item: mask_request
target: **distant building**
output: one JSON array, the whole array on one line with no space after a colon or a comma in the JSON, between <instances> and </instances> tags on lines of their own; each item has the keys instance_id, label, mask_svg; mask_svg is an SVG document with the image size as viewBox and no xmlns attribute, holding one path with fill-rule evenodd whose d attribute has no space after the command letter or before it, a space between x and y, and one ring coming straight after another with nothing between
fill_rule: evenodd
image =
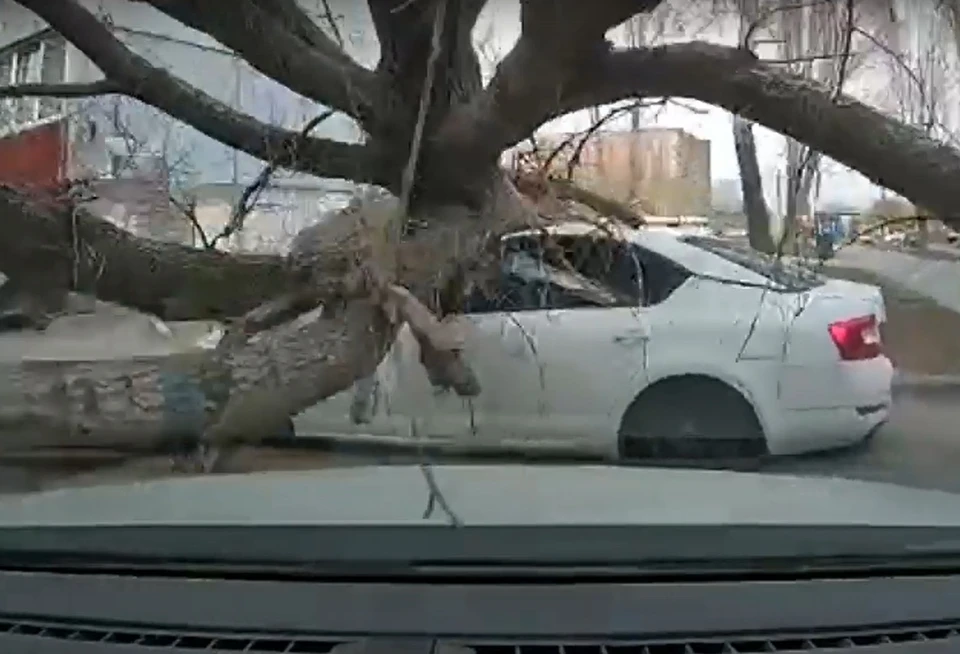
<instances>
[{"instance_id":1,"label":"distant building","mask_svg":"<svg viewBox=\"0 0 960 654\"><path fill-rule=\"evenodd\" d=\"M616 200L634 205L643 213L661 216L707 216L711 213L712 197L710 159L710 142L696 137L681 129L665 128L647 128L634 131L601 131L591 136L581 149L574 177L581 184ZM539 139L541 148L554 148L565 141L571 142L554 160L554 172L564 172L580 140L578 135L552 135Z\"/></svg>"}]
</instances>

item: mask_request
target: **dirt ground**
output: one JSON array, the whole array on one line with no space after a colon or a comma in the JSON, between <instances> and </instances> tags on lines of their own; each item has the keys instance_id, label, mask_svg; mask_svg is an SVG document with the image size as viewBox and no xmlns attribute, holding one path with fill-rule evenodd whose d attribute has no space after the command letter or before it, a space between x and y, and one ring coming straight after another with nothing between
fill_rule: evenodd
<instances>
[{"instance_id":1,"label":"dirt ground","mask_svg":"<svg viewBox=\"0 0 960 654\"><path fill-rule=\"evenodd\" d=\"M880 280L873 274L860 270L830 267L825 272L830 276L881 286L887 309L887 322L882 330L887 352L897 367L905 371L921 374L960 374L960 314L941 307L931 300L896 284Z\"/></svg>"}]
</instances>

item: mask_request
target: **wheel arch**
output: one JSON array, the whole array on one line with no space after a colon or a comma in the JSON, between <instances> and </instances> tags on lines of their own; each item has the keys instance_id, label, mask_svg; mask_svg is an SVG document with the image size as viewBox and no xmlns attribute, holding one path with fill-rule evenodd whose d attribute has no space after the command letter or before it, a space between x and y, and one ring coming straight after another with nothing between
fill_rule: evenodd
<instances>
[{"instance_id":1,"label":"wheel arch","mask_svg":"<svg viewBox=\"0 0 960 654\"><path fill-rule=\"evenodd\" d=\"M769 429L768 422L766 417L747 388L737 381L720 375L704 372L684 372L663 376L639 391L623 412L618 429L618 440L631 413L641 402L647 401L664 392L682 393L684 388L701 392L706 388L724 393L732 393L741 400L750 411L764 439L768 439Z\"/></svg>"}]
</instances>

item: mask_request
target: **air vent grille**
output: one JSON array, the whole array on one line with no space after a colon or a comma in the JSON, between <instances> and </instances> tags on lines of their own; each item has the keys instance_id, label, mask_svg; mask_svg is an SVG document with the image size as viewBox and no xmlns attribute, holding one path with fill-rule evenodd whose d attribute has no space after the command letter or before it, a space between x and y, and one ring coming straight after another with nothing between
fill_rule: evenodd
<instances>
[{"instance_id":1,"label":"air vent grille","mask_svg":"<svg viewBox=\"0 0 960 654\"><path fill-rule=\"evenodd\" d=\"M748 637L647 639L565 643L561 641L456 641L452 639L444 643L456 648L473 650L477 654L743 654L805 652L960 639L960 621L950 624L914 625L897 628L809 634L752 635ZM330 654L336 646L348 644L341 638L326 638L309 635L289 635L167 630L154 629L146 626L98 626L47 621L0 619L0 633L47 639L168 649L175 652L225 652L311 654Z\"/></svg>"}]
</instances>

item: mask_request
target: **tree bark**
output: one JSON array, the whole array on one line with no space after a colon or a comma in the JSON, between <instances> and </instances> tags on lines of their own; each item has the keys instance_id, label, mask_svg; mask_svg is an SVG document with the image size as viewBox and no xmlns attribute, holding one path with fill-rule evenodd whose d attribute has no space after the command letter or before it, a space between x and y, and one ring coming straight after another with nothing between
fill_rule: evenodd
<instances>
[{"instance_id":1,"label":"tree bark","mask_svg":"<svg viewBox=\"0 0 960 654\"><path fill-rule=\"evenodd\" d=\"M230 329L214 352L192 352L163 359L74 362L24 362L5 373L5 384L0 387L0 450L77 445L154 450L161 444L201 438L217 443L254 440L276 431L284 419L350 387L355 381L374 372L402 324L408 324L421 347L421 358L434 385L468 396L481 392L475 378L459 353L463 343L460 324L436 319L426 305L440 313L459 313L470 275L483 282L494 268L500 231L537 224L537 215L506 179L498 175L489 184L488 200L478 212L453 205L419 209L413 222L427 225L397 245L391 238L390 223L397 218L397 199L387 194L368 198L298 234L288 258L240 257L139 239L93 216L85 215L85 242L95 242L106 260L95 289L101 297L134 296L144 310L156 303L168 307L172 299L197 304L206 294L177 293L178 284L211 274L209 291L232 299L230 305L219 299L219 311L257 304ZM53 242L64 217L62 209L40 210L29 204L20 219L48 226L46 232L30 224L37 252ZM274 270L275 280L238 294L228 288L244 278L252 284L259 269ZM144 247L152 256L153 283L136 265L144 261ZM140 274L145 291L130 287L122 272ZM109 262L117 262L116 272L108 274ZM91 263L86 266L91 275L98 269Z\"/></svg>"},{"instance_id":2,"label":"tree bark","mask_svg":"<svg viewBox=\"0 0 960 654\"><path fill-rule=\"evenodd\" d=\"M28 361L5 371L0 389L0 448L15 449L77 445L129 449L154 450L165 443L194 442L205 434L214 444L278 434L284 419L349 386L358 377L373 372L392 340L395 329L379 305L360 299L257 334L238 344L234 341L209 352L191 352L158 359L79 362L67 361Z\"/></svg>"}]
</instances>

